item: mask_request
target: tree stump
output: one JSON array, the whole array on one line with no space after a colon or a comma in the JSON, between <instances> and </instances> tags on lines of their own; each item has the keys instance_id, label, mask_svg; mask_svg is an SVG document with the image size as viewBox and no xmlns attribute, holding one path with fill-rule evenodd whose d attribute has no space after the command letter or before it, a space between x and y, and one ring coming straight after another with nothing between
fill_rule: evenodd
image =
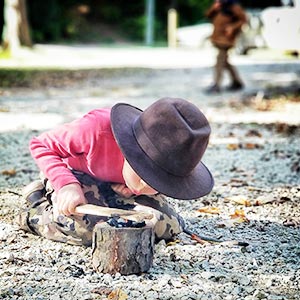
<instances>
[{"instance_id":1,"label":"tree stump","mask_svg":"<svg viewBox=\"0 0 300 300\"><path fill-rule=\"evenodd\" d=\"M105 222L96 224L93 231L93 241L92 260L94 269L99 272L113 274L118 272L124 275L133 274L139 274L148 271L152 265L154 249L154 231L152 226L148 225L141 228L125 227L121 228L113 227Z\"/></svg>"}]
</instances>

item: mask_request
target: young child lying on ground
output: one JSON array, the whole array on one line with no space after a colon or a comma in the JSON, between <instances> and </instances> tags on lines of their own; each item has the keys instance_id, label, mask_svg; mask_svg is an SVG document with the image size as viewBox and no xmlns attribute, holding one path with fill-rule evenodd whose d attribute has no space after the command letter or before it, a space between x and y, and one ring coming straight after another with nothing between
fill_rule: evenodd
<instances>
[{"instance_id":1,"label":"young child lying on ground","mask_svg":"<svg viewBox=\"0 0 300 300\"><path fill-rule=\"evenodd\" d=\"M19 223L24 230L58 241L81 245L91 245L93 227L99 221L108 218L89 215L75 215L75 207L88 203L122 209L132 209L136 206L146 206L149 211L154 212L158 220L155 229L156 239L170 239L176 234L182 231L184 224L181 218L169 203L165 196L185 200L199 198L209 193L213 186L213 177L201 160L207 146L211 130L208 121L198 108L186 100L175 98L162 98L151 105L144 111L128 104L118 103L110 109L95 109L81 118L35 137L30 141L30 151L41 171L41 179L29 184L23 192L29 207L20 213Z\"/></svg>"}]
</instances>

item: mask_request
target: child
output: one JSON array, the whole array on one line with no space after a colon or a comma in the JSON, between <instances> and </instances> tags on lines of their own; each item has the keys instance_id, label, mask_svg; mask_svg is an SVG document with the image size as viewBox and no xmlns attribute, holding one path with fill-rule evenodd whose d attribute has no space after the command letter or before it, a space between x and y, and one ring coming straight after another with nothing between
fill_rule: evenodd
<instances>
[{"instance_id":1,"label":"child","mask_svg":"<svg viewBox=\"0 0 300 300\"><path fill-rule=\"evenodd\" d=\"M132 209L136 206L145 207L155 213L158 221L155 228L156 238L169 240L183 229L184 223L163 195L179 199L193 199L201 197L209 193L214 185L212 175L201 161L207 146L210 133L210 127L206 118L196 106L183 99L171 98L162 98L151 105L144 111L130 105L119 103L109 109L95 109L79 119L33 138L30 143L31 153L43 175L41 180L32 183L25 188L24 195L30 207L20 214L20 224L23 229L50 239L74 244L91 245L91 233L94 225L105 218L88 215L80 216L74 214L76 206L87 203L125 209Z\"/></svg>"}]
</instances>

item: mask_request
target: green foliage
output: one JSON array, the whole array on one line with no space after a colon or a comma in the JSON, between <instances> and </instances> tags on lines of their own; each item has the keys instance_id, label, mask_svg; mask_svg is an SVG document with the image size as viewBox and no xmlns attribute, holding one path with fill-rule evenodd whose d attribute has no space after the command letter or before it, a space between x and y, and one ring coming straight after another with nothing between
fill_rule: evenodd
<instances>
[{"instance_id":1,"label":"green foliage","mask_svg":"<svg viewBox=\"0 0 300 300\"><path fill-rule=\"evenodd\" d=\"M122 23L122 27L124 31L129 36L134 40L143 40L145 31L145 25L146 19L144 15L142 15L139 17L133 18L125 20Z\"/></svg>"},{"instance_id":2,"label":"green foliage","mask_svg":"<svg viewBox=\"0 0 300 300\"><path fill-rule=\"evenodd\" d=\"M0 48L0 60L3 59L10 59L11 57L11 51L10 53L9 49L1 50Z\"/></svg>"},{"instance_id":3,"label":"green foliage","mask_svg":"<svg viewBox=\"0 0 300 300\"><path fill-rule=\"evenodd\" d=\"M27 8L32 38L35 43L66 41L98 42L113 43L115 38L109 31L101 32L106 27L101 25L107 25L111 26L116 34L124 39L143 42L145 33L146 21L145 10L146 0L135 0L131 1L123 0L63 0L65 1L53 0L44 1L38 0L27 0ZM207 21L204 16L207 9L215 0L175 0L163 1L155 0L154 34L155 42L166 41L167 35L167 25L168 9L175 8L178 13L178 26L184 26L193 25ZM265 7L270 5L268 0L240 0L241 4L246 7ZM0 36L3 28L3 9L5 1L0 0ZM280 0L273 0L272 5L280 5ZM79 8L85 5L88 9L85 13Z\"/></svg>"},{"instance_id":4,"label":"green foliage","mask_svg":"<svg viewBox=\"0 0 300 300\"><path fill-rule=\"evenodd\" d=\"M86 39L90 36L97 36L92 33L88 35L89 26L99 23L113 25L126 38L138 41L143 41L144 37L146 20L145 11L146 0L131 1L121 0L85 0L81 1L75 0L68 0L64 1L54 0L43 1L37 0L31 0L27 2L30 23L34 42L45 42L58 41L63 39L68 40L78 39L82 37ZM169 1L161 1L155 0L155 18L154 22L155 36L155 40L166 40L167 32L167 16L169 7L176 7L179 17L179 26L193 25L204 20L204 12L214 0L185 0ZM81 13L79 7L85 4L90 10L86 13Z\"/></svg>"},{"instance_id":5,"label":"green foliage","mask_svg":"<svg viewBox=\"0 0 300 300\"><path fill-rule=\"evenodd\" d=\"M178 2L178 11L180 16L179 23L180 21L180 26L184 26L193 25L204 21L205 19L205 12L213 2L213 0L204 0L200 1L196 0L181 0L179 1Z\"/></svg>"},{"instance_id":6,"label":"green foliage","mask_svg":"<svg viewBox=\"0 0 300 300\"><path fill-rule=\"evenodd\" d=\"M2 34L4 23L4 0L0 0L0 41L2 41Z\"/></svg>"},{"instance_id":7,"label":"green foliage","mask_svg":"<svg viewBox=\"0 0 300 300\"><path fill-rule=\"evenodd\" d=\"M20 83L22 87L23 86L26 86L26 82L27 84L30 80L31 76L31 72L27 72L15 70L7 69L0 69L0 87L4 87L19 86Z\"/></svg>"},{"instance_id":8,"label":"green foliage","mask_svg":"<svg viewBox=\"0 0 300 300\"><path fill-rule=\"evenodd\" d=\"M48 0L47 2L36 0L27 1L28 11L28 15L31 27L31 33L32 37L35 42L51 41L59 39L61 37L62 31L64 24L64 20L62 17L62 11L60 6L59 1L53 0Z\"/></svg>"},{"instance_id":9,"label":"green foliage","mask_svg":"<svg viewBox=\"0 0 300 300\"><path fill-rule=\"evenodd\" d=\"M116 20L120 20L120 19L122 16L122 14L119 7L111 4L108 4L104 6L99 11L99 17L101 17L105 20L110 23L114 23Z\"/></svg>"},{"instance_id":10,"label":"green foliage","mask_svg":"<svg viewBox=\"0 0 300 300\"><path fill-rule=\"evenodd\" d=\"M139 72L144 74L150 72L152 70L140 68L121 68L100 68L102 69L67 70L59 68L0 68L0 88L5 87L16 87L37 88L44 87L69 87L75 83L86 80L86 78L115 78L115 76L130 76Z\"/></svg>"}]
</instances>

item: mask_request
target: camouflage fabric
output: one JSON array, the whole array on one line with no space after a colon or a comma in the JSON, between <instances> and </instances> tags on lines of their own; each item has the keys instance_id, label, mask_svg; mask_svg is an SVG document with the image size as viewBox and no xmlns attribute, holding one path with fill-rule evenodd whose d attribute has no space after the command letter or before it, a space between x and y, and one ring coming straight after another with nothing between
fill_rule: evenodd
<instances>
[{"instance_id":1,"label":"camouflage fabric","mask_svg":"<svg viewBox=\"0 0 300 300\"><path fill-rule=\"evenodd\" d=\"M93 228L97 222L105 222L109 218L90 215L65 217L64 215L54 216L52 202L55 192L47 178L41 177L41 179L33 182L26 187L23 193L28 205L19 215L19 224L23 230L39 235L52 240L79 245L91 246L92 240ZM72 171L81 184L85 196L89 204L122 209L143 211L154 214L153 220L157 223L154 228L157 243L160 239L171 240L174 236L182 231L184 227L184 221L176 212L163 195L147 196L143 195L128 199L118 196L111 188L110 183L99 181L84 173Z\"/></svg>"}]
</instances>

